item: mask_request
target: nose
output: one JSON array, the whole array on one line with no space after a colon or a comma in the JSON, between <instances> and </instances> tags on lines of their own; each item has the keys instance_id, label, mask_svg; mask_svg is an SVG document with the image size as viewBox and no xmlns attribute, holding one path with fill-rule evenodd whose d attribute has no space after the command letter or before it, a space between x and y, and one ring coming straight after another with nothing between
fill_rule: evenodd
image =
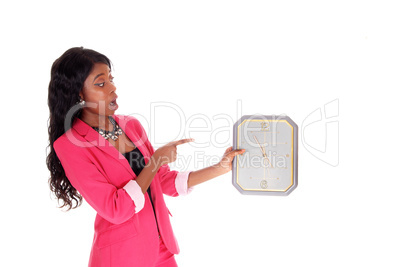
<instances>
[{"instance_id":1,"label":"nose","mask_svg":"<svg viewBox=\"0 0 402 267\"><path fill-rule=\"evenodd\" d=\"M110 88L112 92L115 92L116 91L116 87L112 81Z\"/></svg>"}]
</instances>

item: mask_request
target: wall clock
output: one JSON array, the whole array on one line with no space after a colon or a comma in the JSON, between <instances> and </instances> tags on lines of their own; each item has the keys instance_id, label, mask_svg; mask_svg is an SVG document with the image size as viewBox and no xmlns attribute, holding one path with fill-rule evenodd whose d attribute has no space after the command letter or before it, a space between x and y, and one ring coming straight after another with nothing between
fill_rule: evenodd
<instances>
[{"instance_id":1,"label":"wall clock","mask_svg":"<svg viewBox=\"0 0 402 267\"><path fill-rule=\"evenodd\" d=\"M270 195L289 195L297 186L298 181L297 177L298 167L298 127L296 123L287 116L281 115L244 115L233 125L233 149L245 149L244 153L235 157L232 163L232 184L243 194Z\"/></svg>"}]
</instances>

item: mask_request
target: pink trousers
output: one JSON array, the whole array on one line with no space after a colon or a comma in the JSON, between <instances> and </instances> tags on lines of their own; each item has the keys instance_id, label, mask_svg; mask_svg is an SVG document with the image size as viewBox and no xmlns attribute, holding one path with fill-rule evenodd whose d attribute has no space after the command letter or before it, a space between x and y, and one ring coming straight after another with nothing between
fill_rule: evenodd
<instances>
[{"instance_id":1,"label":"pink trousers","mask_svg":"<svg viewBox=\"0 0 402 267\"><path fill-rule=\"evenodd\" d=\"M160 246L159 250L159 254L155 267L178 267L173 254L167 250L167 249L162 240L162 238L159 238L159 242Z\"/></svg>"}]
</instances>

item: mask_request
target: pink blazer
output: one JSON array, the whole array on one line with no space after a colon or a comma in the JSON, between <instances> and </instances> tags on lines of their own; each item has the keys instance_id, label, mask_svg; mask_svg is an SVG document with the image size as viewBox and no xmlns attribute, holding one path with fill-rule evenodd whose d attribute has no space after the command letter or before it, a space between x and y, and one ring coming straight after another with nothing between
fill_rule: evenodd
<instances>
[{"instance_id":1,"label":"pink blazer","mask_svg":"<svg viewBox=\"0 0 402 267\"><path fill-rule=\"evenodd\" d=\"M135 181L136 176L126 158L113 146L91 127L76 117L71 128L55 141L53 146L69 180L83 197L97 212L94 225L94 235L88 267L133 266L152 266L159 252L159 237L154 213L148 195L141 192L138 185ZM160 235L168 250L174 254L179 254L179 248L171 226L169 217L170 213L164 201L163 194L171 196L183 195L190 192L192 188L179 190L178 181L179 177L187 183L189 172L172 171L166 163L158 171L151 184L151 191ZM154 151L140 122L134 116L114 115L112 116L129 138L140 149L146 164ZM141 204L138 200L138 191L144 201Z\"/></svg>"}]
</instances>

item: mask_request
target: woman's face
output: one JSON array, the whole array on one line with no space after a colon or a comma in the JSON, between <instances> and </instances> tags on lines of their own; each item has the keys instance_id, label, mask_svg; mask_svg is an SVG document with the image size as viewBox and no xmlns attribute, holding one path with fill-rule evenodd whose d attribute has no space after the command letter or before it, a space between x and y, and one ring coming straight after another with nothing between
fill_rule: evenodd
<instances>
[{"instance_id":1,"label":"woman's face","mask_svg":"<svg viewBox=\"0 0 402 267\"><path fill-rule=\"evenodd\" d=\"M94 119L100 116L108 116L113 115L118 106L116 102L117 95L115 92L116 88L113 82L113 77L110 70L109 66L103 63L95 63L92 71L86 79L82 90L80 93L81 98L86 102L83 110L82 115L88 118Z\"/></svg>"}]
</instances>

